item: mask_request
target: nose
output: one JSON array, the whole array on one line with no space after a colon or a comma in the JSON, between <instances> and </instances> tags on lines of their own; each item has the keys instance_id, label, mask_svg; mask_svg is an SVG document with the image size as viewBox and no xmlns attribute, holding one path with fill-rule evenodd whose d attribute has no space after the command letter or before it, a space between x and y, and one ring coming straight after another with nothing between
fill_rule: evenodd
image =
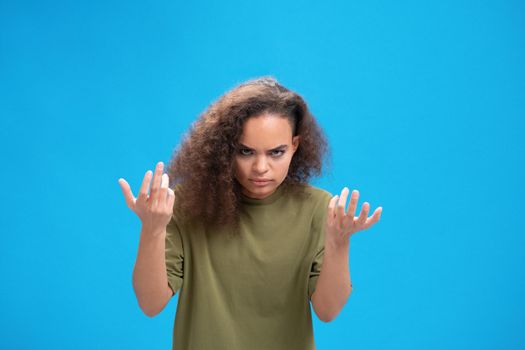
<instances>
[{"instance_id":1,"label":"nose","mask_svg":"<svg viewBox=\"0 0 525 350\"><path fill-rule=\"evenodd\" d=\"M254 163L253 166L254 171L258 174L262 174L268 171L268 164L267 160L265 156L260 156L256 158Z\"/></svg>"}]
</instances>

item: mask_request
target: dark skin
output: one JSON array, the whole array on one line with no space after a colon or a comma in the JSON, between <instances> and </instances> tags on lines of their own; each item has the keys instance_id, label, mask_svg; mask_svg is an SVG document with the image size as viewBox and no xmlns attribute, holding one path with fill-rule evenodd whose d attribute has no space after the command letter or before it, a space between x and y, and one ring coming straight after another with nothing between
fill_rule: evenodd
<instances>
[{"instance_id":1,"label":"dark skin","mask_svg":"<svg viewBox=\"0 0 525 350\"><path fill-rule=\"evenodd\" d=\"M327 219L325 225L325 252L322 269L311 301L315 312L322 321L329 321L334 319L344 306L351 292L349 261L350 237L357 232L368 229L379 221L382 211L379 206L369 218L370 205L365 201L357 217L356 215L359 193L356 189L351 194L349 208L345 210L350 189L344 187L340 196L336 195L331 199L327 208ZM237 156L236 165L236 175L246 194L262 199L270 195L281 184L285 177L294 152L299 145L299 137L293 137L291 126L285 118L267 115L262 117L252 118L244 125L242 143L250 145L250 149ZM160 161L156 167L152 182L152 172L148 171L145 175L137 199L133 194L128 183L123 178L119 180L128 207L138 215L142 222L144 231L154 236L163 235L172 215L175 198L173 191L169 187L169 176L163 173L164 164ZM254 178L264 178L269 180L267 184L253 183ZM273 150L277 146L283 146L288 150L281 153ZM164 294L171 296L171 291L166 290ZM147 194L151 183L150 194Z\"/></svg>"}]
</instances>

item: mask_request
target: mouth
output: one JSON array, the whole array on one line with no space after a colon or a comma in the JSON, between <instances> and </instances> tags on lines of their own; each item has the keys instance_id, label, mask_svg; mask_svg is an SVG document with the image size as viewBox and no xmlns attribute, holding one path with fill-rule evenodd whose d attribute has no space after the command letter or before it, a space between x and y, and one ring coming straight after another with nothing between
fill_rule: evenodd
<instances>
[{"instance_id":1,"label":"mouth","mask_svg":"<svg viewBox=\"0 0 525 350\"><path fill-rule=\"evenodd\" d=\"M257 186L264 186L270 183L271 181L272 180L264 179L249 179L251 182Z\"/></svg>"}]
</instances>

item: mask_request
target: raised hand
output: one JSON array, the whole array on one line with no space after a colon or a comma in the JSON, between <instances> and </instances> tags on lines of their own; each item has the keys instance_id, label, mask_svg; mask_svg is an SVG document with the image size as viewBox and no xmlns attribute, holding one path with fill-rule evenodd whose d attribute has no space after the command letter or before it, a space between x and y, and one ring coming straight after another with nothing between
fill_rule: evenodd
<instances>
[{"instance_id":1,"label":"raised hand","mask_svg":"<svg viewBox=\"0 0 525 350\"><path fill-rule=\"evenodd\" d=\"M345 187L342 191L340 197L336 195L329 202L326 225L326 239L337 245L343 245L348 244L348 238L353 234L359 231L367 229L377 222L380 218L382 211L382 207L378 207L373 213L371 217L368 217L370 206L368 202L363 203L359 216L355 216L359 195L359 191L353 190L347 212L345 214L346 201L349 193L349 189Z\"/></svg>"},{"instance_id":2,"label":"raised hand","mask_svg":"<svg viewBox=\"0 0 525 350\"><path fill-rule=\"evenodd\" d=\"M128 207L135 212L142 222L143 228L154 234L159 234L163 232L168 224L173 213L173 208L175 197L173 190L169 188L169 178L167 174L163 174L164 163L160 162L156 166L155 172L151 186L149 196L148 191L152 175L152 171L148 170L145 175L139 193L138 198L135 198L127 181L122 178L118 180L121 187Z\"/></svg>"}]
</instances>

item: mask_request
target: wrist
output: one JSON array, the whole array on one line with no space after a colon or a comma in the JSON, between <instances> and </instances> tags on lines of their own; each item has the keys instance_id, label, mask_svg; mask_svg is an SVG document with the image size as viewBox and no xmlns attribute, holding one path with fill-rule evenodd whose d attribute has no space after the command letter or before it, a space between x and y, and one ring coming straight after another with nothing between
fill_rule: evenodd
<instances>
[{"instance_id":1,"label":"wrist","mask_svg":"<svg viewBox=\"0 0 525 350\"><path fill-rule=\"evenodd\" d=\"M156 238L161 237L166 235L166 228L164 227L150 227L146 225L142 225L141 232L141 236L144 236L150 238Z\"/></svg>"},{"instance_id":2,"label":"wrist","mask_svg":"<svg viewBox=\"0 0 525 350\"><path fill-rule=\"evenodd\" d=\"M338 239L332 239L329 238L325 239L325 253L329 254L342 255L348 255L350 246L350 242L349 238L336 240Z\"/></svg>"}]
</instances>

